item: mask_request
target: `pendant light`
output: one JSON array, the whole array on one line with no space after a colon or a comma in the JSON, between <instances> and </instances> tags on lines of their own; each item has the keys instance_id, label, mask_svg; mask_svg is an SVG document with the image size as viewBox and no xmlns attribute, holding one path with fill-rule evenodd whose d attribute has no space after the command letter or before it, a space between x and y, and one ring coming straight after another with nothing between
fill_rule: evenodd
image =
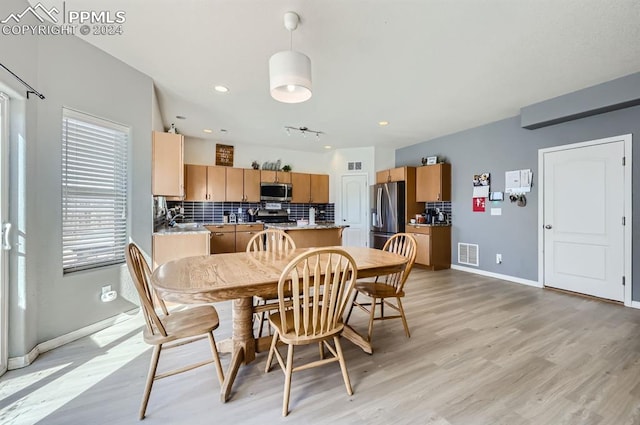
<instances>
[{"instance_id":1,"label":"pendant light","mask_svg":"<svg viewBox=\"0 0 640 425\"><path fill-rule=\"evenodd\" d=\"M292 34L299 24L299 16L294 12L287 12L284 16L284 26L290 33L290 50L278 52L272 55L269 61L270 91L271 95L275 100L286 103L299 103L305 101L312 97L311 72L311 63L309 57L302 53L292 50Z\"/></svg>"}]
</instances>

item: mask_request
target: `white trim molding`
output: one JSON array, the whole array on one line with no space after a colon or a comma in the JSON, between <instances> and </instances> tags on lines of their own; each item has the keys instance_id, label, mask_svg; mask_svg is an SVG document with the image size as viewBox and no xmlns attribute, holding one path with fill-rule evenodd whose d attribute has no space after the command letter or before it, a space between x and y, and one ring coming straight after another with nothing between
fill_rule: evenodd
<instances>
[{"instance_id":1,"label":"white trim molding","mask_svg":"<svg viewBox=\"0 0 640 425\"><path fill-rule=\"evenodd\" d=\"M71 332L41 343L37 345L28 353L22 356L8 358L8 369L10 370L22 368L28 366L41 354L76 340L107 328L114 325L131 319L137 317L140 313L140 309L136 308L131 310Z\"/></svg>"},{"instance_id":2,"label":"white trim molding","mask_svg":"<svg viewBox=\"0 0 640 425\"><path fill-rule=\"evenodd\" d=\"M542 288L542 285L537 281L520 278L508 275L501 274L468 267L461 266L452 264L451 269L457 270L489 277L521 284L535 287Z\"/></svg>"}]
</instances>

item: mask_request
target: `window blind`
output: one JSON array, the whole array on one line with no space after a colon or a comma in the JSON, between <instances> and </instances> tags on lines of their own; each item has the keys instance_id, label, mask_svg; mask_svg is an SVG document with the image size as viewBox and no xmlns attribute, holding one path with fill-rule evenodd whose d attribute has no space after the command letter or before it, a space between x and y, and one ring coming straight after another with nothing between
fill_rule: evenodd
<instances>
[{"instance_id":1,"label":"window blind","mask_svg":"<svg viewBox=\"0 0 640 425\"><path fill-rule=\"evenodd\" d=\"M127 240L127 160L129 128L112 122L64 108L62 128L62 240L63 274L125 262L124 252Z\"/></svg>"}]
</instances>

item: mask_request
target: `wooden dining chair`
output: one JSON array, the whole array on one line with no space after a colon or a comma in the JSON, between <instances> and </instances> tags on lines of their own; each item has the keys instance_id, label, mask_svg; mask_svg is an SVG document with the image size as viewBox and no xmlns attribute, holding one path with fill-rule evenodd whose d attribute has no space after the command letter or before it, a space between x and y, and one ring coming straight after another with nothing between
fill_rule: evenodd
<instances>
[{"instance_id":1,"label":"wooden dining chair","mask_svg":"<svg viewBox=\"0 0 640 425\"><path fill-rule=\"evenodd\" d=\"M267 229L255 234L247 243L246 252L260 251L275 252L282 252L286 250L290 250L297 249L294 240L284 231L277 229ZM262 336L264 324L267 319L266 313L278 309L278 299L277 292L269 296L256 296L256 302L254 305L254 310L255 318L259 323L257 335L258 339Z\"/></svg>"},{"instance_id":2,"label":"wooden dining chair","mask_svg":"<svg viewBox=\"0 0 640 425\"><path fill-rule=\"evenodd\" d=\"M169 313L164 303L150 284L150 269L140 250L134 243L130 243L126 250L126 261L133 281L139 296L146 323L146 327L143 332L144 341L154 347L139 415L140 419L144 419L149 398L154 381L212 363L212 361L215 365L219 381L222 386L224 379L223 372L213 333L219 327L219 321L216 309L210 305L204 305ZM161 350L175 347L199 340L208 337L214 358L160 374L156 373ZM156 311L160 308L160 314Z\"/></svg>"},{"instance_id":3,"label":"wooden dining chair","mask_svg":"<svg viewBox=\"0 0 640 425\"><path fill-rule=\"evenodd\" d=\"M287 416L290 393L292 373L302 370L323 365L330 362L339 362L345 386L348 394L353 394L339 338L344 327L342 319L345 307L349 301L357 276L357 268L354 260L345 250L334 248L317 248L298 256L289 263L282 273L278 283L279 311L269 315L269 322L274 329L274 333L266 365L265 372L270 370L274 355L285 375L282 415ZM312 344L317 342L320 347L320 359L293 368L294 346ZM286 363L278 348L279 341L288 345ZM325 358L324 347L333 355L329 358ZM333 340L334 346L330 345L329 340ZM290 294L290 300L284 299Z\"/></svg>"},{"instance_id":4,"label":"wooden dining chair","mask_svg":"<svg viewBox=\"0 0 640 425\"><path fill-rule=\"evenodd\" d=\"M376 277L374 281L357 281L355 287L356 291L345 322L348 322L354 307L358 307L369 314L369 319L367 339L371 343L374 320L402 319L406 337L410 337L409 329L401 299L405 296L404 286L415 261L417 248L415 237L408 233L397 233L387 240L383 247L383 250L401 255L409 259L402 271L388 275ZM395 310L398 314L385 317L384 309L385 305ZM359 294L371 298L371 302L357 302ZM380 306L380 316L375 316L376 305ZM395 299L395 305L388 300Z\"/></svg>"}]
</instances>

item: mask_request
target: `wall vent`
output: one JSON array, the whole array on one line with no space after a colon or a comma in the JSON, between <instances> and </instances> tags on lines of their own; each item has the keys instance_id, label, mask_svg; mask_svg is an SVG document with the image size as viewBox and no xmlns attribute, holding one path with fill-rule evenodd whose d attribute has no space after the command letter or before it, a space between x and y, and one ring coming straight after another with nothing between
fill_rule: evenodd
<instances>
[{"instance_id":1,"label":"wall vent","mask_svg":"<svg viewBox=\"0 0 640 425\"><path fill-rule=\"evenodd\" d=\"M462 264L475 266L479 266L479 246L476 244L462 243L458 243L458 263Z\"/></svg>"},{"instance_id":2,"label":"wall vent","mask_svg":"<svg viewBox=\"0 0 640 425\"><path fill-rule=\"evenodd\" d=\"M355 171L362 170L362 162L358 161L359 162L348 162L348 170L351 171Z\"/></svg>"}]
</instances>

